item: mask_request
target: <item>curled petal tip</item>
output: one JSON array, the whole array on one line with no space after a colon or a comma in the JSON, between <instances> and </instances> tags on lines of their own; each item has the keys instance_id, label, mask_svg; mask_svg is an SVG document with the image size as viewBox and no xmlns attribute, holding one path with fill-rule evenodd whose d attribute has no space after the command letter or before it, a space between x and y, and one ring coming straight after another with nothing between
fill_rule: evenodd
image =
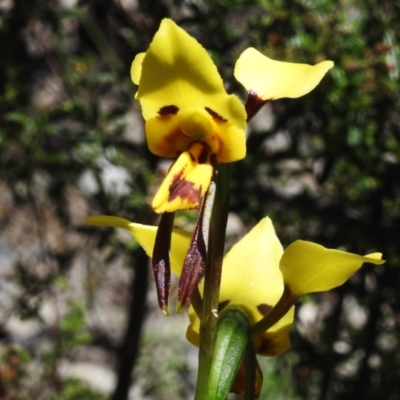
<instances>
[{"instance_id":1,"label":"curled petal tip","mask_svg":"<svg viewBox=\"0 0 400 400\"><path fill-rule=\"evenodd\" d=\"M161 308L162 313L166 316L169 316L169 309L168 305L166 305Z\"/></svg>"},{"instance_id":2,"label":"curled petal tip","mask_svg":"<svg viewBox=\"0 0 400 400\"><path fill-rule=\"evenodd\" d=\"M178 314L182 311L183 307L182 301L177 301L176 306L176 313Z\"/></svg>"}]
</instances>

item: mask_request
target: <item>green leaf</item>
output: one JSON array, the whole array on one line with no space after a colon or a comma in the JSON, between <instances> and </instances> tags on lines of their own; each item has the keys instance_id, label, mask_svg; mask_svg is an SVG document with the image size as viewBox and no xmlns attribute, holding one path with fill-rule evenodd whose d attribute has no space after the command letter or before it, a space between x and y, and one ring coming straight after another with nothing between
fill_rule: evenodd
<instances>
[{"instance_id":1,"label":"green leaf","mask_svg":"<svg viewBox=\"0 0 400 400\"><path fill-rule=\"evenodd\" d=\"M242 310L232 308L223 313L219 318L216 335L215 349L210 372L207 390L207 399L220 400L225 400L230 390L244 356L248 340L248 332L249 320Z\"/></svg>"}]
</instances>

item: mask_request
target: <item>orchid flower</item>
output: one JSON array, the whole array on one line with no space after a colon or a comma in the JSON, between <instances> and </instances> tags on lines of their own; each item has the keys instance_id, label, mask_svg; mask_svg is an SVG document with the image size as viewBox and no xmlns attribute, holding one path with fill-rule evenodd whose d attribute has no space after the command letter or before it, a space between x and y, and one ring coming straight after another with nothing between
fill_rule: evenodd
<instances>
[{"instance_id":1,"label":"orchid flower","mask_svg":"<svg viewBox=\"0 0 400 400\"><path fill-rule=\"evenodd\" d=\"M219 301L219 310L214 311L220 315L231 309L240 309L248 319L251 327L249 331L257 354L264 356L276 355L287 351L290 347L289 329L293 321L294 311L294 303L300 296L310 293L329 290L342 284L348 279L366 262L379 265L384 263L381 253L374 253L363 256L339 250L329 249L314 243L300 240L294 242L284 250L276 234L271 220L267 217L262 220L230 250L224 258ZM158 228L134 223L122 218L105 216L90 216L85 221L91 225L118 227L129 231L150 257L152 256ZM191 241L191 235L181 230L173 230L171 238L171 266L173 273L179 277L182 272L182 266ZM200 319L193 307L189 307L190 322L187 332L187 338L192 344L199 346ZM243 394L244 369L240 368L231 390ZM259 366L257 366L256 392L259 392L262 385L262 376ZM202 291L202 283L200 283L200 294Z\"/></svg>"},{"instance_id":2,"label":"orchid flower","mask_svg":"<svg viewBox=\"0 0 400 400\"><path fill-rule=\"evenodd\" d=\"M154 212L162 214L156 243L152 257L153 272L155 277L160 307L167 315L170 280L170 266L169 253L174 211L198 208L207 196L218 162L229 163L243 159L246 154L245 133L246 123L267 101L287 97L299 97L313 90L325 74L334 64L330 61L325 61L313 66L273 61L252 48L245 50L237 61L234 75L248 92L248 100L244 106L238 97L227 93L216 67L205 49L191 36L169 19L164 18L147 51L136 56L131 67L131 79L138 87L136 98L141 104L148 147L155 155L175 159L152 201ZM178 308L188 305L192 294L192 287L197 285L203 275L207 257L206 250L207 244L201 234L204 206L200 211L195 235L184 263L184 272L180 281L178 293Z\"/></svg>"},{"instance_id":3,"label":"orchid flower","mask_svg":"<svg viewBox=\"0 0 400 400\"><path fill-rule=\"evenodd\" d=\"M131 79L138 87L136 98L140 102L145 123L147 143L151 152L161 157L177 158L153 199L152 206L156 213L171 212L199 207L201 198L207 190L211 181L216 162L229 163L243 159L246 154L245 136L246 116L245 108L237 96L226 94L223 82L216 67L205 49L191 36L169 19L164 18L147 51L136 56L131 67ZM269 59L253 48L249 48L241 54L236 64L234 76L251 94L253 102L255 96L264 102L285 97L293 98L303 96L315 88L325 74L333 65L333 61L325 61L313 66L302 64L280 62Z\"/></svg>"},{"instance_id":4,"label":"orchid flower","mask_svg":"<svg viewBox=\"0 0 400 400\"><path fill-rule=\"evenodd\" d=\"M161 214L160 229L152 257L153 272L155 277L160 308L168 315L168 297L170 282L170 269L169 250L174 211L198 208L202 198L206 196L218 162L228 163L243 159L246 154L245 136L246 116L245 109L238 97L226 93L223 82L216 67L204 48L193 38L169 19L164 18L146 53L137 54L132 64L131 71L132 80L139 86L135 97L140 101L145 122L146 137L150 151L161 157L176 158L152 202L153 211ZM194 241L186 258L185 271L180 282L178 293L178 309L188 304L192 295L190 281L196 286L204 273L206 258L206 244L201 234L202 229L201 225L202 217L200 213L197 230L199 239Z\"/></svg>"},{"instance_id":5,"label":"orchid flower","mask_svg":"<svg viewBox=\"0 0 400 400\"><path fill-rule=\"evenodd\" d=\"M246 154L245 136L246 116L245 109L238 97L226 93L223 82L216 67L204 48L193 38L169 19L164 18L146 53L137 54L132 64L131 75L133 82L139 86L136 97L140 102L144 119L147 142L150 151L161 157L177 158L155 196L152 203L153 208L157 213L170 212L199 207L201 199L209 187L217 161L226 163L243 159Z\"/></svg>"}]
</instances>

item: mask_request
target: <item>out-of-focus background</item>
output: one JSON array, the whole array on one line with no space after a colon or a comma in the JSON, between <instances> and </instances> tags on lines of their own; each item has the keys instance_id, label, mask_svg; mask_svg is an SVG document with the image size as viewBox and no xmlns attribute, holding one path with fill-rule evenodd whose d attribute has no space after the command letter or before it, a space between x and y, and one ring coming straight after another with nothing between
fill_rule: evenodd
<instances>
[{"instance_id":1,"label":"out-of-focus background","mask_svg":"<svg viewBox=\"0 0 400 400\"><path fill-rule=\"evenodd\" d=\"M248 128L248 156L234 165L228 247L265 215L270 215L284 246L299 238L362 254L381 250L388 262L380 267L366 266L344 286L328 293L307 296L298 304L290 352L272 359L263 359L264 385L262 399L399 399L400 387L400 44L400 5L397 1L353 0L0 0L0 399L11 400L126 399L184 399L193 399L198 350L185 341L186 313L164 317L158 309L147 258L126 231L92 228L83 223L88 214L118 215L140 223L158 223L148 203L169 164L147 151L139 105L134 100L135 88L128 75L133 56L147 48L163 17L172 18L206 47L221 72L228 90L246 96L231 74L236 59L243 49L253 45L274 59L312 64L325 59L335 60L335 66L312 93L300 99L278 101L264 107ZM191 228L196 215L192 211L178 215L177 224Z\"/></svg>"}]
</instances>

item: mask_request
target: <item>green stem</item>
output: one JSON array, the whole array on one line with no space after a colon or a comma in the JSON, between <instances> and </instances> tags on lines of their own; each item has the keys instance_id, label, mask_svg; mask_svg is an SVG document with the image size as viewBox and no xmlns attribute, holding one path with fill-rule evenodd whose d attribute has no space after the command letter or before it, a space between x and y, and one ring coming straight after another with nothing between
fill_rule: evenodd
<instances>
[{"instance_id":1,"label":"green stem","mask_svg":"<svg viewBox=\"0 0 400 400\"><path fill-rule=\"evenodd\" d=\"M222 264L224 251L225 235L229 205L229 188L230 164L219 164L218 171L216 178L216 192L214 204L211 217L209 233L207 262L204 279L204 285L203 304L201 316L200 335L199 368L197 380L195 400L206 400L207 385L213 357L215 342L215 334L217 322L217 316L222 268Z\"/></svg>"},{"instance_id":2,"label":"green stem","mask_svg":"<svg viewBox=\"0 0 400 400\"><path fill-rule=\"evenodd\" d=\"M280 299L276 305L272 309L269 313L265 315L263 319L262 319L250 328L250 332L253 338L265 332L283 317L290 309L293 305L296 300L291 291L289 287L285 284L284 291Z\"/></svg>"}]
</instances>

